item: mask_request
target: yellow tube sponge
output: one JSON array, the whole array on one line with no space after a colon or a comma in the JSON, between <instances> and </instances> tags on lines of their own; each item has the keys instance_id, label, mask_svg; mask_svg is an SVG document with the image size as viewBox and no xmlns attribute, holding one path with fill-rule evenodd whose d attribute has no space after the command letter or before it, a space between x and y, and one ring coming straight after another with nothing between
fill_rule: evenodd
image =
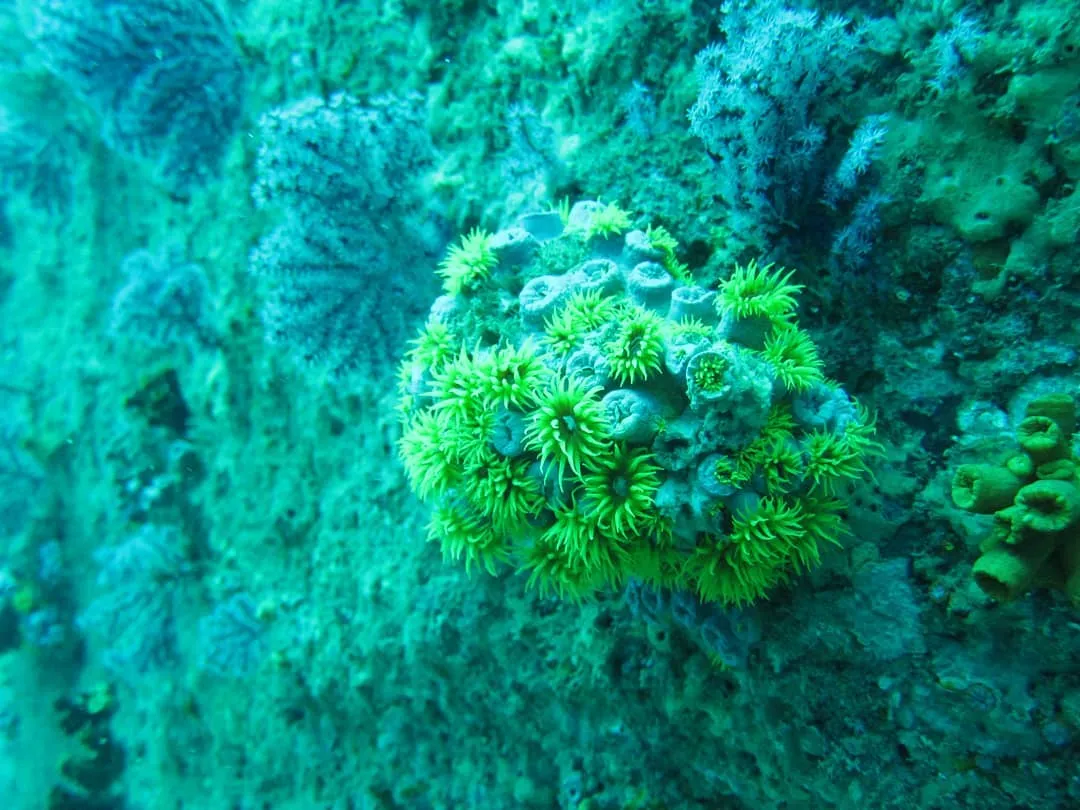
<instances>
[{"instance_id":1,"label":"yellow tube sponge","mask_svg":"<svg viewBox=\"0 0 1080 810\"><path fill-rule=\"evenodd\" d=\"M1016 476L1022 479L1029 479L1034 475L1035 465L1031 458L1025 453L1018 453L1013 455L1005 462L1005 466Z\"/></svg>"},{"instance_id":2,"label":"yellow tube sponge","mask_svg":"<svg viewBox=\"0 0 1080 810\"><path fill-rule=\"evenodd\" d=\"M986 464L966 464L960 466L955 472L952 484L951 495L956 506L967 511L982 514L991 514L1011 505L1024 482L1007 468Z\"/></svg>"},{"instance_id":3,"label":"yellow tube sponge","mask_svg":"<svg viewBox=\"0 0 1080 810\"><path fill-rule=\"evenodd\" d=\"M985 593L995 599L1003 601L1011 600L1025 593L1036 581L1044 564L1056 547L1056 541L1054 535L1033 533L1022 542L1013 545L999 544L985 551L975 562L973 572L976 583Z\"/></svg>"},{"instance_id":4,"label":"yellow tube sponge","mask_svg":"<svg viewBox=\"0 0 1080 810\"><path fill-rule=\"evenodd\" d=\"M1016 496L1015 503L1018 510L1014 518L1014 525L1021 530L1026 540L1027 535L1034 533L1045 534L1059 534L1080 522L1080 491L1072 482L1048 479L1034 482L1021 489Z\"/></svg>"},{"instance_id":5,"label":"yellow tube sponge","mask_svg":"<svg viewBox=\"0 0 1080 810\"><path fill-rule=\"evenodd\" d=\"M1011 506L994 514L993 521L989 532L979 546L981 552L985 552L1003 543L1008 544L1014 544L1020 542L1021 538L1014 523L1014 517L1018 511L1017 506Z\"/></svg>"},{"instance_id":6,"label":"yellow tube sponge","mask_svg":"<svg viewBox=\"0 0 1080 810\"><path fill-rule=\"evenodd\" d=\"M1036 473L1037 478L1047 480L1057 480L1071 482L1076 486L1077 474L1076 463L1071 459L1064 459L1064 458L1044 463L1037 468Z\"/></svg>"},{"instance_id":7,"label":"yellow tube sponge","mask_svg":"<svg viewBox=\"0 0 1080 810\"><path fill-rule=\"evenodd\" d=\"M1080 461L1072 455L1072 437L1077 425L1076 402L1072 396L1054 394L1034 400L1028 406L1015 434L1023 452L1011 456L1000 466L973 464L960 466L954 477L952 492L956 505L973 512L992 513L994 522L979 547L981 553L972 568L976 584L992 598L1010 600L1037 586L1064 590L1076 606L1080 606Z\"/></svg>"},{"instance_id":8,"label":"yellow tube sponge","mask_svg":"<svg viewBox=\"0 0 1080 810\"><path fill-rule=\"evenodd\" d=\"M1048 416L1028 416L1017 426L1017 440L1021 447L1037 465L1061 458L1067 455L1069 450L1065 435L1058 423Z\"/></svg>"},{"instance_id":9,"label":"yellow tube sponge","mask_svg":"<svg viewBox=\"0 0 1080 810\"><path fill-rule=\"evenodd\" d=\"M1047 417L1057 424L1065 438L1066 443L1070 440L1075 430L1077 422L1076 404L1074 398L1067 394L1060 393L1043 396L1032 401L1025 410L1025 417Z\"/></svg>"},{"instance_id":10,"label":"yellow tube sponge","mask_svg":"<svg viewBox=\"0 0 1080 810\"><path fill-rule=\"evenodd\" d=\"M1080 606L1080 531L1077 531L1062 545L1060 553L1064 578L1064 591L1074 605Z\"/></svg>"}]
</instances>

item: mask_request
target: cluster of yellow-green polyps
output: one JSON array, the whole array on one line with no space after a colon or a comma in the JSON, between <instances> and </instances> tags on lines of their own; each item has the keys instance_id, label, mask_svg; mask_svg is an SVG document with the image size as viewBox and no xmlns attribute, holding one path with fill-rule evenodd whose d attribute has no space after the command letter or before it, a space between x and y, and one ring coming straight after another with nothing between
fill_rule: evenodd
<instances>
[{"instance_id":1,"label":"cluster of yellow-green polyps","mask_svg":"<svg viewBox=\"0 0 1080 810\"><path fill-rule=\"evenodd\" d=\"M631 217L616 206L589 201L560 212L535 214L496 234L473 231L451 249L439 270L446 287L400 367L401 455L414 491L433 508L429 532L448 557L494 573L503 565L522 570L541 593L579 599L637 577L656 587L693 590L702 600L746 604L819 562L821 547L837 543L843 531L840 496L844 482L865 475L867 455L875 450L871 420L838 386L825 378L813 341L794 323L798 287L788 271L754 264L736 268L716 291L696 286L677 257L677 243L664 227L631 230Z\"/></svg>"},{"instance_id":2,"label":"cluster of yellow-green polyps","mask_svg":"<svg viewBox=\"0 0 1080 810\"><path fill-rule=\"evenodd\" d=\"M981 553L973 567L974 580L985 593L1002 601L1013 599L1038 586L1062 589L1076 605L1080 602L1080 461L1072 449L1077 423L1076 402L1070 395L1054 394L1031 401L1016 431L1019 450L996 463L963 464L955 471L951 494L956 505L972 513L993 515L993 524L980 546Z\"/></svg>"}]
</instances>

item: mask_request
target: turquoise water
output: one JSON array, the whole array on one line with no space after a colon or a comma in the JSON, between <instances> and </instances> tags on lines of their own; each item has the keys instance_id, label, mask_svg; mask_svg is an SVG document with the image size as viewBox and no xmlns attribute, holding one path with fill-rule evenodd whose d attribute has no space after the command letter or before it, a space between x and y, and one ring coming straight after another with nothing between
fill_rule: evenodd
<instances>
[{"instance_id":1,"label":"turquoise water","mask_svg":"<svg viewBox=\"0 0 1080 810\"><path fill-rule=\"evenodd\" d=\"M818 4L793 0L433 3L308 0L10 0L0 3L0 786L4 808L674 810L1080 807L1080 480L1076 439L1080 294L1080 22L1063 1Z\"/></svg>"}]
</instances>

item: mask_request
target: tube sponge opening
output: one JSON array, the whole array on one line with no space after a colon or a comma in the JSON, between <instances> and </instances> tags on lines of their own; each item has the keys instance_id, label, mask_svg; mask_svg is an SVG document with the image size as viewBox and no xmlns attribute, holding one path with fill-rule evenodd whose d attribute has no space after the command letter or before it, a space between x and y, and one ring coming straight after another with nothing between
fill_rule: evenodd
<instances>
[{"instance_id":1,"label":"tube sponge opening","mask_svg":"<svg viewBox=\"0 0 1080 810\"><path fill-rule=\"evenodd\" d=\"M976 562L973 569L974 579L979 588L990 597L999 601L1007 601L1021 595L1030 582L1034 572L1007 551L998 549L984 554Z\"/></svg>"},{"instance_id":2,"label":"tube sponge opening","mask_svg":"<svg viewBox=\"0 0 1080 810\"><path fill-rule=\"evenodd\" d=\"M955 471L951 492L953 501L960 509L980 514L991 514L1011 505L1023 482L1007 468L984 464L964 464Z\"/></svg>"},{"instance_id":3,"label":"tube sponge opening","mask_svg":"<svg viewBox=\"0 0 1080 810\"><path fill-rule=\"evenodd\" d=\"M1014 545L999 545L984 552L976 561L973 567L973 574L976 584L989 596L1000 601L1006 601L1019 597L1034 585L1044 564L1055 548L1055 542L1052 535L1035 535L1023 543Z\"/></svg>"},{"instance_id":4,"label":"tube sponge opening","mask_svg":"<svg viewBox=\"0 0 1080 810\"><path fill-rule=\"evenodd\" d=\"M1036 465L1063 457L1068 453L1066 438L1059 424L1048 416L1028 416L1017 426L1017 440L1021 447L1032 459Z\"/></svg>"},{"instance_id":5,"label":"tube sponge opening","mask_svg":"<svg viewBox=\"0 0 1080 810\"><path fill-rule=\"evenodd\" d=\"M1061 532L1080 522L1080 492L1074 484L1065 481L1049 479L1037 481L1021 489L1016 497L1016 506L1020 509L1015 520L1026 532L1051 533Z\"/></svg>"},{"instance_id":6,"label":"tube sponge opening","mask_svg":"<svg viewBox=\"0 0 1080 810\"><path fill-rule=\"evenodd\" d=\"M1058 393L1044 396L1032 401L1025 410L1025 417L1045 417L1055 421L1068 442L1075 430L1077 421L1076 403L1073 397L1067 394Z\"/></svg>"}]
</instances>

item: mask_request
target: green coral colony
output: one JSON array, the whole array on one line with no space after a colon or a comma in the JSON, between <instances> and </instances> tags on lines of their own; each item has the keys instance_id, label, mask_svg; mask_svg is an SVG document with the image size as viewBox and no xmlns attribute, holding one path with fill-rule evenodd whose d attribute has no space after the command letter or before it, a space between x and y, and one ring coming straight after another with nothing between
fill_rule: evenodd
<instances>
[{"instance_id":1,"label":"green coral colony","mask_svg":"<svg viewBox=\"0 0 1080 810\"><path fill-rule=\"evenodd\" d=\"M823 545L836 544L843 531L841 484L866 473L865 458L877 448L869 416L825 375L812 340L794 322L797 286L789 272L754 264L737 268L715 291L694 284L676 256L676 240L662 227L633 231L629 215L614 205L588 201L558 212L531 215L496 235L473 230L451 249L439 270L446 287L400 367L401 455L414 491L433 508L429 531L448 557L494 572L505 563L525 572L540 593L578 599L635 577L658 587L692 590L703 600L736 605L752 602L789 577L817 565Z\"/></svg>"}]
</instances>

